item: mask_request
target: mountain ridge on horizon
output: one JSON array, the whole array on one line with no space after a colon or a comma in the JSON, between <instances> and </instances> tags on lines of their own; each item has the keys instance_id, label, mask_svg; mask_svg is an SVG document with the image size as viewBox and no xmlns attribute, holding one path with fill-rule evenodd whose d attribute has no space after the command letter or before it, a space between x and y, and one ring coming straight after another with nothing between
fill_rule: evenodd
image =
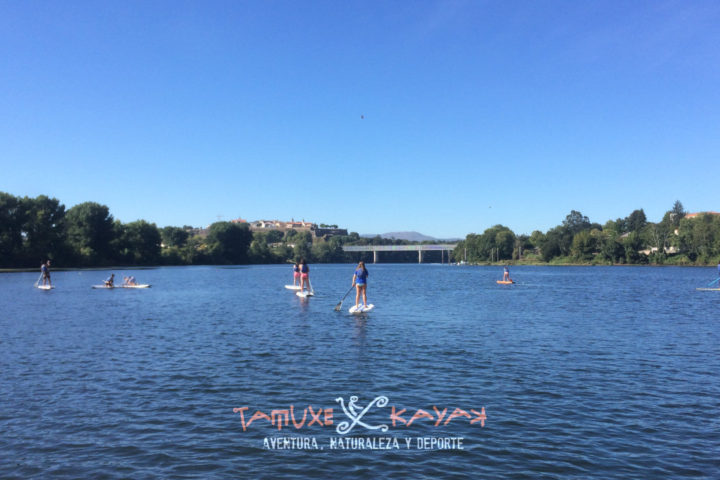
<instances>
[{"instance_id":1,"label":"mountain ridge on horizon","mask_svg":"<svg viewBox=\"0 0 720 480\"><path fill-rule=\"evenodd\" d=\"M362 234L359 236L366 238L372 238L379 236L384 239L390 239L405 240L415 242L429 241L444 240L458 240L456 239L439 239L435 237L428 236L416 231L405 231L401 232L390 232L379 234Z\"/></svg>"}]
</instances>

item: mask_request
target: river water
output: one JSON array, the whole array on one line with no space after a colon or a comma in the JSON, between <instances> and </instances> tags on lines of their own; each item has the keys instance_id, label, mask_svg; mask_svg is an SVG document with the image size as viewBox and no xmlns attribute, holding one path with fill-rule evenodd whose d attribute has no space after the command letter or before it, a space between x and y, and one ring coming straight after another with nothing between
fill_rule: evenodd
<instances>
[{"instance_id":1,"label":"river water","mask_svg":"<svg viewBox=\"0 0 720 480\"><path fill-rule=\"evenodd\" d=\"M346 309L355 303L352 291L338 313L333 309L350 286L354 265L311 265L311 282L317 295L304 301L282 286L292 282L290 266L188 267L115 271L117 279L131 273L150 290L92 290L110 271L52 272L56 289L47 292L32 288L37 273L0 273L0 478L421 478L720 478L720 384L719 291L695 291L716 278L715 268L511 267L514 286L497 285L502 268L380 264L369 266L368 300L377 307L368 314L353 317Z\"/></svg>"}]
</instances>

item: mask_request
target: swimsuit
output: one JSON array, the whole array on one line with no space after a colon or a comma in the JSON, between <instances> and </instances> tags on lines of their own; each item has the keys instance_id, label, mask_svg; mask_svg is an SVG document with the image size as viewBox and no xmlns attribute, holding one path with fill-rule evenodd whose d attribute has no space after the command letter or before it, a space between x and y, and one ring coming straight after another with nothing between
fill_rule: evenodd
<instances>
[{"instance_id":1,"label":"swimsuit","mask_svg":"<svg viewBox=\"0 0 720 480\"><path fill-rule=\"evenodd\" d=\"M366 282L368 274L367 270L361 269L357 269L354 273L356 277L356 285L366 285Z\"/></svg>"}]
</instances>

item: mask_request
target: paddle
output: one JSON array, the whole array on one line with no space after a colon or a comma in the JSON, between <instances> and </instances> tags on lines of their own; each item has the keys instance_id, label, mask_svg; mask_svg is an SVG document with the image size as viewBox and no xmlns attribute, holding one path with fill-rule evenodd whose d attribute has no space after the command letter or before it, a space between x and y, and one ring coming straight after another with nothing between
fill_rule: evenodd
<instances>
[{"instance_id":1,"label":"paddle","mask_svg":"<svg viewBox=\"0 0 720 480\"><path fill-rule=\"evenodd\" d=\"M37 287L38 286L40 281L43 277L43 273L40 273L40 275L38 279L35 283L35 287Z\"/></svg>"},{"instance_id":2,"label":"paddle","mask_svg":"<svg viewBox=\"0 0 720 480\"><path fill-rule=\"evenodd\" d=\"M353 284L350 288L342 298L340 302L335 306L334 310L336 311L340 311L342 304L344 300L354 287L354 285Z\"/></svg>"},{"instance_id":3,"label":"paddle","mask_svg":"<svg viewBox=\"0 0 720 480\"><path fill-rule=\"evenodd\" d=\"M718 278L711 282L707 285L708 287L712 285L720 280L720 275Z\"/></svg>"}]
</instances>

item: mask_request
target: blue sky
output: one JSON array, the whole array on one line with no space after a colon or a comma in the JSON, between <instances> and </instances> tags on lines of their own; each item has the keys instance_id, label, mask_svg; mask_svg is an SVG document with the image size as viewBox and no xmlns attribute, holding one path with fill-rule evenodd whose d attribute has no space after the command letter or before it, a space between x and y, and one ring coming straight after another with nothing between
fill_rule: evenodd
<instances>
[{"instance_id":1,"label":"blue sky","mask_svg":"<svg viewBox=\"0 0 720 480\"><path fill-rule=\"evenodd\" d=\"M463 237L501 223L522 234L554 227L574 208L601 224L643 207L650 221L658 221L678 198L688 211L719 210L718 185L720 169L720 2L683 1L586 2L564 1L198 1L48 2L0 0L0 189L18 196L48 194L69 207L88 200L106 204L117 219L127 222L142 218L157 224L205 226L219 219L297 219L338 225L363 234L413 230L439 237Z\"/></svg>"}]
</instances>

